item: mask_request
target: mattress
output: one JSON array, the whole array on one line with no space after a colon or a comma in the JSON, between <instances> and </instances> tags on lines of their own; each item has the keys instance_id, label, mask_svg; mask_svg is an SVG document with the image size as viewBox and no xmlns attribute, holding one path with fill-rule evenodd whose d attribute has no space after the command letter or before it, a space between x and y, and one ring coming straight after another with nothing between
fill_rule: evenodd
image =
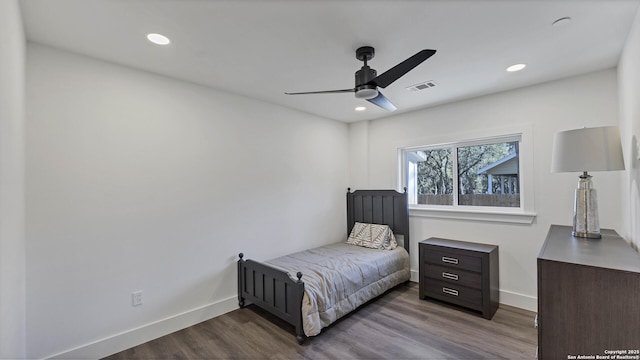
<instances>
[{"instance_id":1,"label":"mattress","mask_svg":"<svg viewBox=\"0 0 640 360\"><path fill-rule=\"evenodd\" d=\"M401 247L391 250L372 249L344 243L337 243L287 255L265 262L287 272L292 279L298 279L294 276L298 271L303 273L302 280L305 284L302 308L303 329L306 336L316 336L322 329L366 302L410 278L409 256L406 250Z\"/></svg>"}]
</instances>

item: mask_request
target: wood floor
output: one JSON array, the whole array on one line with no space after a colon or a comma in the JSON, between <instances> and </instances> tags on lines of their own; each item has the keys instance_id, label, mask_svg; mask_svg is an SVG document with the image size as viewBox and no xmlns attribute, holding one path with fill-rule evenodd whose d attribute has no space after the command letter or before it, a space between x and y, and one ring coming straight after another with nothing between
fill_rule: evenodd
<instances>
[{"instance_id":1,"label":"wood floor","mask_svg":"<svg viewBox=\"0 0 640 360\"><path fill-rule=\"evenodd\" d=\"M210 320L108 357L109 360L130 359L369 359L535 359L537 334L533 324L534 313L502 305L491 321L478 316L441 303L418 299L418 284L408 283L399 286L369 303L327 328L319 336L308 338L302 346L298 345L291 326L252 306L236 310Z\"/></svg>"}]
</instances>

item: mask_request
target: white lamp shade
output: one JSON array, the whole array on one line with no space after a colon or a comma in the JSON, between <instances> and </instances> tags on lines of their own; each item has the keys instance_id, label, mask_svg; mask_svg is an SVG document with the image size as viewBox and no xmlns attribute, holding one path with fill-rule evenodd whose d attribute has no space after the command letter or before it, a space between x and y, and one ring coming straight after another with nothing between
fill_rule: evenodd
<instances>
[{"instance_id":1,"label":"white lamp shade","mask_svg":"<svg viewBox=\"0 0 640 360\"><path fill-rule=\"evenodd\" d=\"M611 171L614 170L624 170L624 164L619 130L617 126L608 126L604 127L587 128L565 131L556 133L554 137L552 161L551 172L557 172Z\"/></svg>"}]
</instances>

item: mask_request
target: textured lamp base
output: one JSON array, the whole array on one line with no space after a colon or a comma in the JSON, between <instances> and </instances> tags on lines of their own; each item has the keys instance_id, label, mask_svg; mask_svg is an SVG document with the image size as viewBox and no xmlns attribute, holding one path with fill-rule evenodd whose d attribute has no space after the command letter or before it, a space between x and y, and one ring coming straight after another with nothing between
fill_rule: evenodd
<instances>
[{"instance_id":1,"label":"textured lamp base","mask_svg":"<svg viewBox=\"0 0 640 360\"><path fill-rule=\"evenodd\" d=\"M598 215L597 200L596 190L592 186L591 176L585 171L581 176L575 194L573 225L572 235L576 237L590 238L597 239L601 238Z\"/></svg>"}]
</instances>

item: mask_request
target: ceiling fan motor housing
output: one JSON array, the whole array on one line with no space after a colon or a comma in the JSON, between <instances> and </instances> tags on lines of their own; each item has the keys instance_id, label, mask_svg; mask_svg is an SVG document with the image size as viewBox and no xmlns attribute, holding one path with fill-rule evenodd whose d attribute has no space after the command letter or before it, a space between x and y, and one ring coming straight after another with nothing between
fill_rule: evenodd
<instances>
[{"instance_id":1,"label":"ceiling fan motor housing","mask_svg":"<svg viewBox=\"0 0 640 360\"><path fill-rule=\"evenodd\" d=\"M377 72L373 69L366 65L359 70L355 72L355 86L357 87L368 83L372 80L377 76Z\"/></svg>"},{"instance_id":2,"label":"ceiling fan motor housing","mask_svg":"<svg viewBox=\"0 0 640 360\"><path fill-rule=\"evenodd\" d=\"M356 98L365 99L370 99L375 97L378 95L377 86L374 84L367 84L377 76L377 71L373 69L366 65L359 70L355 74L355 94Z\"/></svg>"}]
</instances>

